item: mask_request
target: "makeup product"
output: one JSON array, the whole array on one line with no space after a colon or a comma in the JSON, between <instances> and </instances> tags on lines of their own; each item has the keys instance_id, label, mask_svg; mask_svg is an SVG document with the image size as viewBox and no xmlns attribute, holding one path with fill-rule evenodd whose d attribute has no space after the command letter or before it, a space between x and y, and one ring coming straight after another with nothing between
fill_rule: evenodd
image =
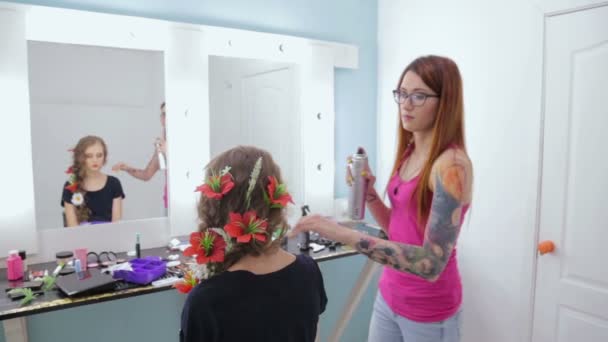
<instances>
[{"instance_id":1,"label":"makeup product","mask_svg":"<svg viewBox=\"0 0 608 342\"><path fill-rule=\"evenodd\" d=\"M135 248L136 254L136 258L141 258L140 240L140 234L138 233L136 233L136 243Z\"/></svg>"},{"instance_id":2,"label":"makeup product","mask_svg":"<svg viewBox=\"0 0 608 342\"><path fill-rule=\"evenodd\" d=\"M30 273L32 277L32 279L41 277L40 278L44 277L45 271L49 272L46 270L30 270Z\"/></svg>"},{"instance_id":3,"label":"makeup product","mask_svg":"<svg viewBox=\"0 0 608 342\"><path fill-rule=\"evenodd\" d=\"M74 254L70 251L63 251L61 252L57 252L56 255L56 260L58 265L62 263L64 264L68 264L72 259Z\"/></svg>"},{"instance_id":4,"label":"makeup product","mask_svg":"<svg viewBox=\"0 0 608 342\"><path fill-rule=\"evenodd\" d=\"M10 250L6 261L7 269L7 280L12 281L18 280L23 278L23 262L19 254L19 250Z\"/></svg>"},{"instance_id":5,"label":"makeup product","mask_svg":"<svg viewBox=\"0 0 608 342\"><path fill-rule=\"evenodd\" d=\"M179 254L172 254L166 257L166 259L170 261L178 261L180 257Z\"/></svg>"},{"instance_id":6,"label":"makeup product","mask_svg":"<svg viewBox=\"0 0 608 342\"><path fill-rule=\"evenodd\" d=\"M160 279L152 282L151 285L154 287L159 287L170 286L181 280L182 278L175 276L171 276L171 277Z\"/></svg>"},{"instance_id":7,"label":"makeup product","mask_svg":"<svg viewBox=\"0 0 608 342\"><path fill-rule=\"evenodd\" d=\"M87 268L87 256L88 250L85 248L78 248L74 250L74 255L76 260L79 260L82 268L82 271L85 271Z\"/></svg>"},{"instance_id":8,"label":"makeup product","mask_svg":"<svg viewBox=\"0 0 608 342\"><path fill-rule=\"evenodd\" d=\"M81 261L79 259L75 259L74 266L74 271L78 273L82 271L81 265Z\"/></svg>"},{"instance_id":9,"label":"makeup product","mask_svg":"<svg viewBox=\"0 0 608 342\"><path fill-rule=\"evenodd\" d=\"M328 246L329 250L334 251L335 251L337 247L343 245L339 242L331 242Z\"/></svg>"},{"instance_id":10,"label":"makeup product","mask_svg":"<svg viewBox=\"0 0 608 342\"><path fill-rule=\"evenodd\" d=\"M174 238L169 242L168 247L169 249L173 251L174 250L178 250L178 247L181 243L179 239Z\"/></svg>"},{"instance_id":11,"label":"makeup product","mask_svg":"<svg viewBox=\"0 0 608 342\"><path fill-rule=\"evenodd\" d=\"M349 194L348 213L349 218L356 220L362 220L365 215L365 201L367 193L368 182L366 177L362 174L368 169L368 160L367 156L362 148L359 148L356 154L352 155L351 159L348 166L352 176L352 183Z\"/></svg>"},{"instance_id":12,"label":"makeup product","mask_svg":"<svg viewBox=\"0 0 608 342\"><path fill-rule=\"evenodd\" d=\"M87 269L93 268L97 268L100 266L99 263L99 257L96 253L92 252L88 252L90 253L87 253Z\"/></svg>"},{"instance_id":13,"label":"makeup product","mask_svg":"<svg viewBox=\"0 0 608 342\"><path fill-rule=\"evenodd\" d=\"M74 268L70 267L65 267L59 271L59 276L71 275L69 274L75 273L75 272Z\"/></svg>"},{"instance_id":14,"label":"makeup product","mask_svg":"<svg viewBox=\"0 0 608 342\"><path fill-rule=\"evenodd\" d=\"M317 253L325 249L326 247L326 246L315 243L310 243L310 247L312 248L313 252L313 253Z\"/></svg>"},{"instance_id":15,"label":"makeup product","mask_svg":"<svg viewBox=\"0 0 608 342\"><path fill-rule=\"evenodd\" d=\"M310 232L308 231L304 231L299 234L298 239L298 244L300 251L308 251L310 248L309 243L310 245ZM308 205L305 205L301 207L302 213L302 217L307 216L310 211Z\"/></svg>"},{"instance_id":16,"label":"makeup product","mask_svg":"<svg viewBox=\"0 0 608 342\"><path fill-rule=\"evenodd\" d=\"M107 267L112 266L118 263L118 259L117 254L111 251L104 251L100 253L99 254L97 258L99 266L100 267Z\"/></svg>"},{"instance_id":17,"label":"makeup product","mask_svg":"<svg viewBox=\"0 0 608 342\"><path fill-rule=\"evenodd\" d=\"M174 261L171 261L167 262L166 267L176 267L180 265L182 263L178 260Z\"/></svg>"},{"instance_id":18,"label":"makeup product","mask_svg":"<svg viewBox=\"0 0 608 342\"><path fill-rule=\"evenodd\" d=\"M55 269L52 274L55 278L65 266L67 264L63 263L60 263ZM49 275L46 272L45 271L45 276Z\"/></svg>"},{"instance_id":19,"label":"makeup product","mask_svg":"<svg viewBox=\"0 0 608 342\"><path fill-rule=\"evenodd\" d=\"M19 250L19 255L22 260L24 276L28 275L27 255L25 250Z\"/></svg>"}]
</instances>

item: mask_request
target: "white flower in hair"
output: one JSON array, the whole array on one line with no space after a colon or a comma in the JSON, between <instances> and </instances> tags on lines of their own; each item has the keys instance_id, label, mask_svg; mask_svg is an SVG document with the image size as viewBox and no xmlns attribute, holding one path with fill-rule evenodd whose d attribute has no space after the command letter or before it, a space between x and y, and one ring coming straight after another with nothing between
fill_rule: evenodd
<instances>
[{"instance_id":1,"label":"white flower in hair","mask_svg":"<svg viewBox=\"0 0 608 342\"><path fill-rule=\"evenodd\" d=\"M75 192L72 197L71 202L73 205L78 206L82 205L84 201L84 199L83 195L79 192Z\"/></svg>"},{"instance_id":2,"label":"white flower in hair","mask_svg":"<svg viewBox=\"0 0 608 342\"><path fill-rule=\"evenodd\" d=\"M220 175L220 177L225 175L230 172L231 168L230 166L226 166L221 170Z\"/></svg>"}]
</instances>

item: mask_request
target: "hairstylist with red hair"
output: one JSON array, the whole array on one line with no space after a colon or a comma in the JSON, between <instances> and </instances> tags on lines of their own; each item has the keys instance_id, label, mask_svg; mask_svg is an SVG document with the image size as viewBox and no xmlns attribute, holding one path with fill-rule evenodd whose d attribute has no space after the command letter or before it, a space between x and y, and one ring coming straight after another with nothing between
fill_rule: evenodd
<instances>
[{"instance_id":1,"label":"hairstylist with red hair","mask_svg":"<svg viewBox=\"0 0 608 342\"><path fill-rule=\"evenodd\" d=\"M471 202L472 190L472 165L466 151L463 124L464 115L462 82L457 65L451 59L437 56L424 56L415 60L404 69L393 93L398 109L398 146L391 177L386 188L390 203L389 208L384 204L374 187L375 178L369 169L363 174L370 181L366 203L373 216L389 237L388 241L365 235L317 215L302 218L290 235L306 230L312 230L327 238L350 245L373 260L385 265L379 284L379 291L374 305L369 334L369 342L415 341L420 342L460 342L460 315L462 296L462 286L456 258L456 244L462 222ZM348 182L352 182L352 175L347 175Z\"/></svg>"}]
</instances>

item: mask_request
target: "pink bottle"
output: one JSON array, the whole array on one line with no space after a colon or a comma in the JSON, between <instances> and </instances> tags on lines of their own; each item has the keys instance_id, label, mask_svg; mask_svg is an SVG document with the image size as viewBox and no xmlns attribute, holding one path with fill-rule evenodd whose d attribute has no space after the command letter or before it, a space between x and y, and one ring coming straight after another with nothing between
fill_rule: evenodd
<instances>
[{"instance_id":1,"label":"pink bottle","mask_svg":"<svg viewBox=\"0 0 608 342\"><path fill-rule=\"evenodd\" d=\"M9 281L19 280L23 278L23 262L19 254L18 250L11 250L8 257L6 261L7 267L7 277Z\"/></svg>"},{"instance_id":2,"label":"pink bottle","mask_svg":"<svg viewBox=\"0 0 608 342\"><path fill-rule=\"evenodd\" d=\"M81 269L82 271L86 271L87 267L87 249L85 248L77 248L79 249L75 249L74 253L75 259L81 260L80 261L81 265Z\"/></svg>"}]
</instances>

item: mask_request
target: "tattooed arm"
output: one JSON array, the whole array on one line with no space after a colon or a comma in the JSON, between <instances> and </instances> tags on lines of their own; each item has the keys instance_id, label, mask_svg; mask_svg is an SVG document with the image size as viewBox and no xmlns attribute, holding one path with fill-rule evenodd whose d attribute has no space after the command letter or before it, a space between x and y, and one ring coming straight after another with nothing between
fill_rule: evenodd
<instances>
[{"instance_id":1,"label":"tattooed arm","mask_svg":"<svg viewBox=\"0 0 608 342\"><path fill-rule=\"evenodd\" d=\"M160 167L159 161L156 152L151 158L145 169L139 169L132 167L127 164L122 162L115 164L112 168L113 171L125 171L133 177L145 181L149 181L156 173Z\"/></svg>"},{"instance_id":2,"label":"tattooed arm","mask_svg":"<svg viewBox=\"0 0 608 342\"><path fill-rule=\"evenodd\" d=\"M462 206L470 202L471 192L471 164L464 152L448 150L438 158L433 167L430 185L433 195L429 217L422 246L410 245L374 238L357 233L350 235L349 240L356 249L373 260L383 264L389 265L398 270L415 274L430 281L435 281L444 269L456 243L460 229L461 214Z\"/></svg>"},{"instance_id":3,"label":"tattooed arm","mask_svg":"<svg viewBox=\"0 0 608 342\"><path fill-rule=\"evenodd\" d=\"M141 180L146 181L150 180L156 173L160 169L160 165L158 159L157 154L153 154L151 158L145 169L138 169L129 167L126 171L133 177Z\"/></svg>"},{"instance_id":4,"label":"tattooed arm","mask_svg":"<svg viewBox=\"0 0 608 342\"><path fill-rule=\"evenodd\" d=\"M375 189L372 188L372 191L368 190L368 193L366 199L366 204L372 215L378 224L382 229L387 234L390 221L391 209L384 204L377 193Z\"/></svg>"}]
</instances>

